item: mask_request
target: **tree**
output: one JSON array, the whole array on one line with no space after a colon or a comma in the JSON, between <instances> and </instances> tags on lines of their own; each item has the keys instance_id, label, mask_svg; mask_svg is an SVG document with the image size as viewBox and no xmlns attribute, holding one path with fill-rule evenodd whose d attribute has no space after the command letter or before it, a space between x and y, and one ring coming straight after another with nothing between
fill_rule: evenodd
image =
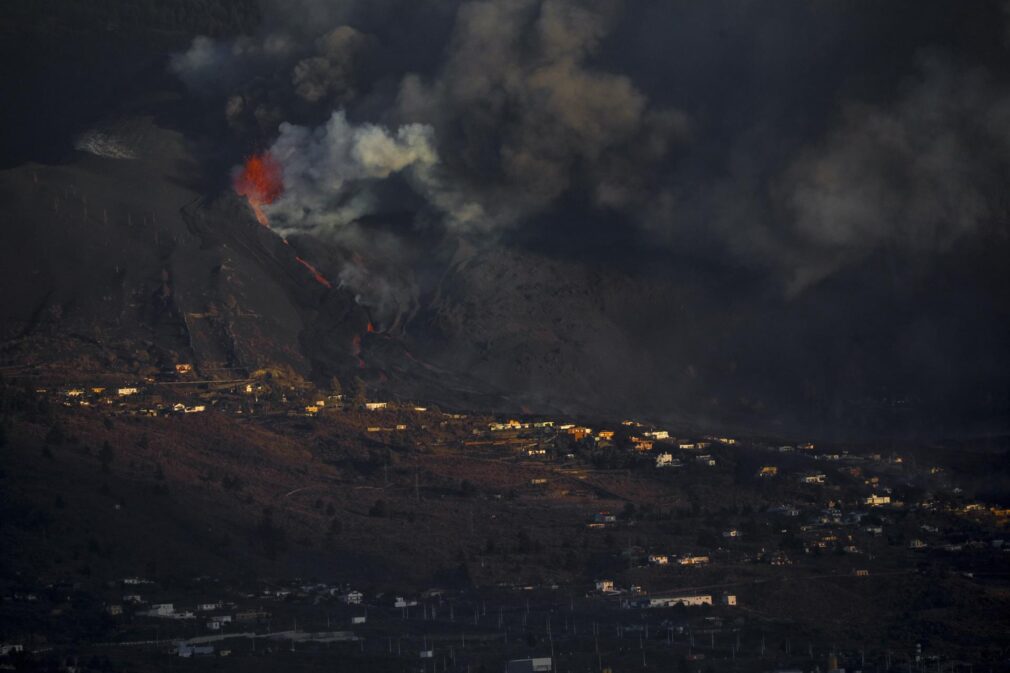
<instances>
[{"instance_id":1,"label":"tree","mask_svg":"<svg viewBox=\"0 0 1010 673\"><path fill-rule=\"evenodd\" d=\"M102 466L103 470L108 471L115 457L114 451L108 441L104 441L98 456Z\"/></svg>"},{"instance_id":2,"label":"tree","mask_svg":"<svg viewBox=\"0 0 1010 673\"><path fill-rule=\"evenodd\" d=\"M286 535L285 531L274 523L273 518L273 512L270 507L266 507L263 511L260 519L256 527L255 532L264 554L267 558L272 559L276 558L277 554L284 551L287 547Z\"/></svg>"},{"instance_id":3,"label":"tree","mask_svg":"<svg viewBox=\"0 0 1010 673\"><path fill-rule=\"evenodd\" d=\"M354 378L353 398L353 402L356 407L363 408L367 401L367 384L359 376Z\"/></svg>"}]
</instances>

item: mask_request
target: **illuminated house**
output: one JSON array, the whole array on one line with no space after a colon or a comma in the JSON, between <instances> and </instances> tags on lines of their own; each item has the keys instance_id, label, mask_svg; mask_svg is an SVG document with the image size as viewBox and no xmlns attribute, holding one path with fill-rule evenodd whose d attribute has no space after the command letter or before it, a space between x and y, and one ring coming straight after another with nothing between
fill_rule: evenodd
<instances>
[{"instance_id":1,"label":"illuminated house","mask_svg":"<svg viewBox=\"0 0 1010 673\"><path fill-rule=\"evenodd\" d=\"M605 580L597 580L595 584L596 590L602 593L615 593L615 588L614 581L609 579Z\"/></svg>"},{"instance_id":2,"label":"illuminated house","mask_svg":"<svg viewBox=\"0 0 1010 673\"><path fill-rule=\"evenodd\" d=\"M873 494L865 499L865 504L871 506L881 506L886 505L891 503L891 497L888 495L881 495Z\"/></svg>"},{"instance_id":3,"label":"illuminated house","mask_svg":"<svg viewBox=\"0 0 1010 673\"><path fill-rule=\"evenodd\" d=\"M632 437L631 440L634 445L635 450L640 451L650 451L653 449L654 443L651 441L638 437Z\"/></svg>"},{"instance_id":4,"label":"illuminated house","mask_svg":"<svg viewBox=\"0 0 1010 673\"><path fill-rule=\"evenodd\" d=\"M777 476L778 472L778 466L762 466L758 472L758 476L764 478Z\"/></svg>"}]
</instances>

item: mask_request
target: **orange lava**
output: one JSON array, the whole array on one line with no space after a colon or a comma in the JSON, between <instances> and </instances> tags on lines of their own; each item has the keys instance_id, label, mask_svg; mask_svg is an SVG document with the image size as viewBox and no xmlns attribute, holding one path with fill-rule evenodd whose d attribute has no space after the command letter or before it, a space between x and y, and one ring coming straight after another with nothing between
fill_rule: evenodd
<instances>
[{"instance_id":1,"label":"orange lava","mask_svg":"<svg viewBox=\"0 0 1010 673\"><path fill-rule=\"evenodd\" d=\"M373 333L376 331L372 323L369 321L367 324L367 332L369 333Z\"/></svg>"},{"instance_id":2,"label":"orange lava","mask_svg":"<svg viewBox=\"0 0 1010 673\"><path fill-rule=\"evenodd\" d=\"M246 197L258 221L264 226L269 226L268 220L261 206L274 202L283 192L284 186L281 166L269 153L257 154L247 158L242 169L234 180L234 188L237 193Z\"/></svg>"},{"instance_id":3,"label":"orange lava","mask_svg":"<svg viewBox=\"0 0 1010 673\"><path fill-rule=\"evenodd\" d=\"M327 288L332 288L331 283L310 263L297 256L296 255L295 260L306 268L317 282Z\"/></svg>"}]
</instances>

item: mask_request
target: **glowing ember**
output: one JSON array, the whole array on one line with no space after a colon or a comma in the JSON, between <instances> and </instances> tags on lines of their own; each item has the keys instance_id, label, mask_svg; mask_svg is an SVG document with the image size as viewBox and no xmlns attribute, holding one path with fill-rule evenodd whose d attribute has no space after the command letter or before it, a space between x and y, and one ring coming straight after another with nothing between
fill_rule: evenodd
<instances>
[{"instance_id":1,"label":"glowing ember","mask_svg":"<svg viewBox=\"0 0 1010 673\"><path fill-rule=\"evenodd\" d=\"M283 192L284 187L281 167L271 155L265 153L247 158L242 169L234 181L234 188L237 193L246 197L258 221L264 226L269 226L268 220L261 206L274 202Z\"/></svg>"},{"instance_id":2,"label":"glowing ember","mask_svg":"<svg viewBox=\"0 0 1010 673\"><path fill-rule=\"evenodd\" d=\"M295 256L295 260L306 268L317 282L327 288L332 288L331 284L313 265L299 257Z\"/></svg>"},{"instance_id":3,"label":"glowing ember","mask_svg":"<svg viewBox=\"0 0 1010 673\"><path fill-rule=\"evenodd\" d=\"M369 321L367 324L367 332L369 333L373 333L376 331L372 323Z\"/></svg>"}]
</instances>

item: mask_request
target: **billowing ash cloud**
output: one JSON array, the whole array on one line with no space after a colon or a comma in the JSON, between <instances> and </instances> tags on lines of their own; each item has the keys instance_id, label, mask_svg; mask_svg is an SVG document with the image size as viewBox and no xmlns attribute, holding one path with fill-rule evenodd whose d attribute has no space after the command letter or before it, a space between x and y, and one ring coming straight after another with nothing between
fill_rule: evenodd
<instances>
[{"instance_id":1,"label":"billowing ash cloud","mask_svg":"<svg viewBox=\"0 0 1010 673\"><path fill-rule=\"evenodd\" d=\"M871 15L847 4L789 0L771 10L761 2L639 4L621 0L387 0L332 2L267 3L267 24L262 35L224 42L200 38L172 60L172 69L198 92L217 97L240 142L270 147L284 166L288 192L269 210L281 228L334 236L360 217L407 209L451 232L496 239L501 232L558 226L561 236L572 236L571 221L675 252L763 270L793 294L880 247L937 252L994 215L1001 191L992 178L1006 167L1006 83L993 76L992 43L1003 46L1004 2L988 2L972 11L938 1L897 3ZM946 44L935 44L939 24L952 26ZM980 11L991 34L978 37ZM865 46L853 53L853 35Z\"/></svg>"},{"instance_id":2,"label":"billowing ash cloud","mask_svg":"<svg viewBox=\"0 0 1010 673\"><path fill-rule=\"evenodd\" d=\"M807 263L799 265L793 280L793 291L872 249L888 245L911 251L929 252L945 249L960 237L998 216L1005 177L1010 169L1010 95L993 87L984 71L960 69L931 57L924 61L922 76L906 83L899 98L890 105L876 106L854 103L846 105L839 122L822 142L803 151L782 177L782 198L800 248L808 253Z\"/></svg>"},{"instance_id":3,"label":"billowing ash cloud","mask_svg":"<svg viewBox=\"0 0 1010 673\"><path fill-rule=\"evenodd\" d=\"M351 125L343 111L334 112L326 124L314 129L283 123L279 129L279 135L269 152L282 165L285 187L284 195L265 209L274 227L284 231L331 229L344 225L374 211L376 205L369 190L370 184L398 173L409 173L418 181L438 162L432 129L422 124L405 124L394 132L374 124Z\"/></svg>"},{"instance_id":4,"label":"billowing ash cloud","mask_svg":"<svg viewBox=\"0 0 1010 673\"><path fill-rule=\"evenodd\" d=\"M292 80L297 95L309 102L314 103L324 100L349 101L357 95L355 60L366 57L370 41L368 37L348 26L339 26L317 40L317 55L304 58L293 67Z\"/></svg>"},{"instance_id":5,"label":"billowing ash cloud","mask_svg":"<svg viewBox=\"0 0 1010 673\"><path fill-rule=\"evenodd\" d=\"M572 188L587 189L598 204L610 207L629 207L673 144L686 135L686 116L674 110L656 110L628 76L586 66L618 16L619 3L611 1L577 2L565 0L487 0L461 5L448 56L437 75L429 79L410 74L403 79L396 108L399 118L424 120L436 129L451 170L483 207L490 224L513 223L519 218L544 209Z\"/></svg>"}]
</instances>

